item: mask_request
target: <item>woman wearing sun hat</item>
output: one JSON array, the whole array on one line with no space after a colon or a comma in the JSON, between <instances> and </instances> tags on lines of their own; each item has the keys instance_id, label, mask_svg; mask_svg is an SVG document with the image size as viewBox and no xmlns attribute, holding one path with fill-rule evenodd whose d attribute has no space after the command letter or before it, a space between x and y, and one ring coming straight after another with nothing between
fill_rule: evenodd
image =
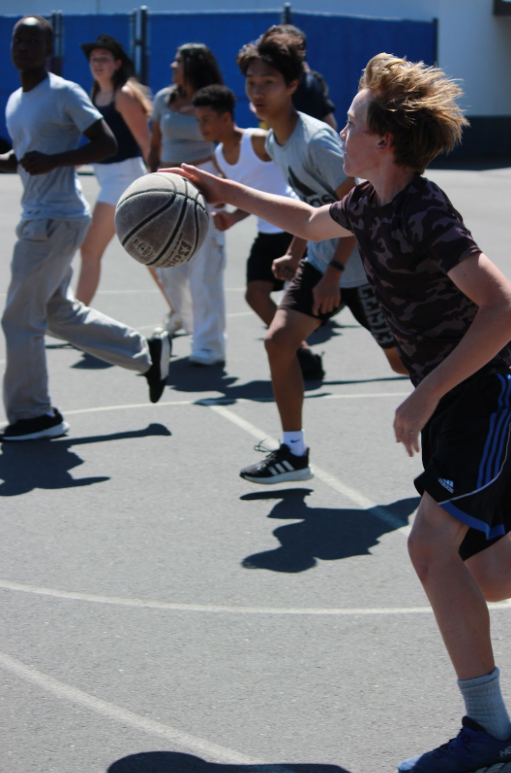
<instances>
[{"instance_id":1,"label":"woman wearing sun hat","mask_svg":"<svg viewBox=\"0 0 511 773\"><path fill-rule=\"evenodd\" d=\"M136 179L147 172L144 160L148 156L150 145L150 135L148 123L152 108L147 89L135 80L133 62L124 50L120 42L110 35L102 34L93 43L82 43L81 47L88 59L94 81L91 91L91 100L103 116L118 141L118 153L104 162L93 165L94 173L100 185L100 190L93 212L92 223L81 249L81 269L76 292L76 298L89 306L99 284L101 257L115 233L114 221L115 207L123 191Z\"/></svg>"}]
</instances>

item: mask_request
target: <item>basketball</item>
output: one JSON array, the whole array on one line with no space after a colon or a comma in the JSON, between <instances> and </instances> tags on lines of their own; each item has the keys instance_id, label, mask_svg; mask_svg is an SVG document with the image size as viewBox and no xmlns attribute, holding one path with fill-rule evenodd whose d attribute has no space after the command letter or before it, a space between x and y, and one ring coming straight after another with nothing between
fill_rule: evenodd
<instances>
[{"instance_id":1,"label":"basketball","mask_svg":"<svg viewBox=\"0 0 511 773\"><path fill-rule=\"evenodd\" d=\"M115 226L118 237L125 250L135 259L146 266L162 268L175 266L190 260L203 243L209 227L209 217L204 197L193 184L178 174L157 172L145 175L134 181L123 193L117 205L115 213Z\"/></svg>"}]
</instances>

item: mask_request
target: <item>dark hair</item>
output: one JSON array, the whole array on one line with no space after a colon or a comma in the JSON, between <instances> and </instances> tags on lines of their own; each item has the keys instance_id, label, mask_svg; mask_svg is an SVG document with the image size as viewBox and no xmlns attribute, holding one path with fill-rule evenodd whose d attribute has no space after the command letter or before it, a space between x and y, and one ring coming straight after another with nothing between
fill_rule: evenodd
<instances>
[{"instance_id":1,"label":"dark hair","mask_svg":"<svg viewBox=\"0 0 511 773\"><path fill-rule=\"evenodd\" d=\"M37 20L41 28L45 31L49 45L53 45L54 33L52 24L44 17L40 15L36 14L27 14L16 22L15 27L22 23L26 20L32 18Z\"/></svg>"},{"instance_id":2,"label":"dark hair","mask_svg":"<svg viewBox=\"0 0 511 773\"><path fill-rule=\"evenodd\" d=\"M287 34L291 36L295 39L298 46L305 56L307 45L307 39L304 32L294 25L290 24L282 24L278 25L274 25L268 29L266 34L276 35L277 34Z\"/></svg>"},{"instance_id":3,"label":"dark hair","mask_svg":"<svg viewBox=\"0 0 511 773\"><path fill-rule=\"evenodd\" d=\"M261 60L281 73L287 85L301 78L304 71L304 53L297 41L296 36L285 31L281 31L280 26L276 25L263 34L257 41L246 44L238 53L237 62L241 71L245 77L250 64L255 60Z\"/></svg>"},{"instance_id":4,"label":"dark hair","mask_svg":"<svg viewBox=\"0 0 511 773\"><path fill-rule=\"evenodd\" d=\"M219 115L228 112L233 118L236 98L232 90L223 85L213 84L208 86L204 87L197 91L192 99L192 103L194 107L210 107Z\"/></svg>"},{"instance_id":5,"label":"dark hair","mask_svg":"<svg viewBox=\"0 0 511 773\"><path fill-rule=\"evenodd\" d=\"M194 92L205 86L213 84L223 84L223 79L218 64L214 55L210 49L204 44L200 43L188 43L178 47L177 51L181 54L183 60L184 76L185 80L189 82Z\"/></svg>"}]
</instances>

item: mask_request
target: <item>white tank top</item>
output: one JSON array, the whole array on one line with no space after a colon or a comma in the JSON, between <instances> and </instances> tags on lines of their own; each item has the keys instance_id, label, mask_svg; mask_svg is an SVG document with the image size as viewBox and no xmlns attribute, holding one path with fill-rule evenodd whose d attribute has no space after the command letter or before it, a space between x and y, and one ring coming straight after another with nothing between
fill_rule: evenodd
<instances>
[{"instance_id":1,"label":"white tank top","mask_svg":"<svg viewBox=\"0 0 511 773\"><path fill-rule=\"evenodd\" d=\"M285 196L294 197L294 193L287 184L278 166L272 161L262 161L255 153L251 139L254 129L245 129L241 139L239 157L237 164L228 164L223 155L223 145L219 144L215 150L215 156L218 166L227 178L264 192ZM260 233L281 233L282 230L264 220L257 218L257 228Z\"/></svg>"}]
</instances>

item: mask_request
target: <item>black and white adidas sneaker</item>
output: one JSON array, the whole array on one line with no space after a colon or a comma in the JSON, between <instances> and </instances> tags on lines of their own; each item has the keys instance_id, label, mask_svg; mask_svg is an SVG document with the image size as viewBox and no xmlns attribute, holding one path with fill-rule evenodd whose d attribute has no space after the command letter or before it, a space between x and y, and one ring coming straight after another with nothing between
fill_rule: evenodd
<instances>
[{"instance_id":1,"label":"black and white adidas sneaker","mask_svg":"<svg viewBox=\"0 0 511 773\"><path fill-rule=\"evenodd\" d=\"M309 465L309 448L302 457L294 455L286 444L282 444L279 448L270 452L263 461L240 470L240 476L250 482L265 484L272 484L290 481L298 481L307 480L313 477L313 473Z\"/></svg>"}]
</instances>

